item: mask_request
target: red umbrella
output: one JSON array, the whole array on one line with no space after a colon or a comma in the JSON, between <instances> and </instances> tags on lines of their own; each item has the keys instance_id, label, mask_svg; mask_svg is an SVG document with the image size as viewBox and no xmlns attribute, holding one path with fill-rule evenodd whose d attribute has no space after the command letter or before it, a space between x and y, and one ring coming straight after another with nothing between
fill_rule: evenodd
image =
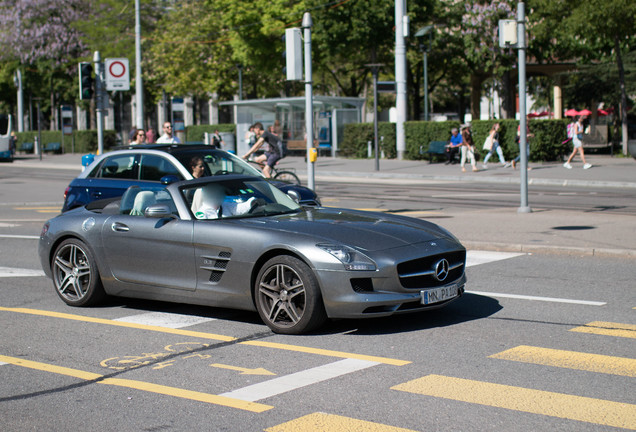
<instances>
[{"instance_id":1,"label":"red umbrella","mask_svg":"<svg viewBox=\"0 0 636 432\"><path fill-rule=\"evenodd\" d=\"M608 111L601 109L600 108L597 112L599 116L606 116L610 113Z\"/></svg>"},{"instance_id":2,"label":"red umbrella","mask_svg":"<svg viewBox=\"0 0 636 432\"><path fill-rule=\"evenodd\" d=\"M565 111L565 116L572 117L579 115L579 112L573 109L570 109Z\"/></svg>"},{"instance_id":3,"label":"red umbrella","mask_svg":"<svg viewBox=\"0 0 636 432\"><path fill-rule=\"evenodd\" d=\"M590 110L584 109L577 114L584 116L588 116L592 114L592 112Z\"/></svg>"}]
</instances>

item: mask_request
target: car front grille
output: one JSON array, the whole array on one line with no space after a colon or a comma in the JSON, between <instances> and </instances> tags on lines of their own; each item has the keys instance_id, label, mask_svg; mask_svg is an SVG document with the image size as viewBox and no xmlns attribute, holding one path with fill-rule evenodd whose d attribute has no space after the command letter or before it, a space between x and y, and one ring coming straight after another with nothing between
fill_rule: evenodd
<instances>
[{"instance_id":1,"label":"car front grille","mask_svg":"<svg viewBox=\"0 0 636 432\"><path fill-rule=\"evenodd\" d=\"M403 287L409 289L429 288L445 285L460 278L464 274L465 268L466 252L464 250L444 253L425 257L401 263L397 265L397 269L400 282ZM436 267L438 263L444 259L448 261L448 275L440 281L436 276Z\"/></svg>"}]
</instances>

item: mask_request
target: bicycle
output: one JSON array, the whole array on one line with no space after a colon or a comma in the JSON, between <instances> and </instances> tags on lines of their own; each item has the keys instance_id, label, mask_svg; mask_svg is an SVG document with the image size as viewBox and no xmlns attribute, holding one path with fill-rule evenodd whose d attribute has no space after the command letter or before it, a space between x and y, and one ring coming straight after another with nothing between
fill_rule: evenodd
<instances>
[{"instance_id":1,"label":"bicycle","mask_svg":"<svg viewBox=\"0 0 636 432\"><path fill-rule=\"evenodd\" d=\"M299 186L301 185L300 179L295 173L292 168L280 169L276 169L275 167L271 167L271 178L277 180L287 183L292 184ZM257 166L261 172L266 163L260 163L250 159L246 160L252 164ZM277 161L276 165L279 163Z\"/></svg>"}]
</instances>

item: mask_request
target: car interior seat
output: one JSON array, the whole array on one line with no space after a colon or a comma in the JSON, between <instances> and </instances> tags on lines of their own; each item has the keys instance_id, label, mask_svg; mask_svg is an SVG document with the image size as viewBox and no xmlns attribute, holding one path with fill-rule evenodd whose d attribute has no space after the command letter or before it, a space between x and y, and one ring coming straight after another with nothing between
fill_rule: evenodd
<instances>
[{"instance_id":1,"label":"car interior seat","mask_svg":"<svg viewBox=\"0 0 636 432\"><path fill-rule=\"evenodd\" d=\"M126 190L122 196L120 204L120 214L129 214L133 208L136 196L141 190L139 186L133 185Z\"/></svg>"},{"instance_id":2,"label":"car interior seat","mask_svg":"<svg viewBox=\"0 0 636 432\"><path fill-rule=\"evenodd\" d=\"M143 216L146 209L149 206L156 203L155 194L151 191L140 191L136 196L134 202L132 210L130 211L130 215Z\"/></svg>"}]
</instances>

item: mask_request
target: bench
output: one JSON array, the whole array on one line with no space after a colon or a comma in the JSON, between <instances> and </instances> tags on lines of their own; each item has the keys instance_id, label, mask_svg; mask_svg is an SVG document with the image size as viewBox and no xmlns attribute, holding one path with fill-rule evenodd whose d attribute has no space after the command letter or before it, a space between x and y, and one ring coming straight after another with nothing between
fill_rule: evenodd
<instances>
[{"instance_id":1,"label":"bench","mask_svg":"<svg viewBox=\"0 0 636 432\"><path fill-rule=\"evenodd\" d=\"M26 143L22 143L20 147L20 151L24 153L30 152L31 154L34 150L34 143L30 142L24 142Z\"/></svg>"},{"instance_id":2,"label":"bench","mask_svg":"<svg viewBox=\"0 0 636 432\"><path fill-rule=\"evenodd\" d=\"M306 151L306 144L305 140L288 140L287 143L287 148L288 152L295 151Z\"/></svg>"},{"instance_id":3,"label":"bench","mask_svg":"<svg viewBox=\"0 0 636 432\"><path fill-rule=\"evenodd\" d=\"M43 150L46 154L46 152L57 153L61 153L62 151L61 144L58 142L49 142L51 143L47 143Z\"/></svg>"},{"instance_id":4,"label":"bench","mask_svg":"<svg viewBox=\"0 0 636 432\"><path fill-rule=\"evenodd\" d=\"M447 155L446 151L447 141L431 141L428 146L426 150L424 149L424 145L420 146L419 154L424 155L428 155L429 163L432 163L433 157L436 156L442 156L446 157Z\"/></svg>"}]
</instances>

